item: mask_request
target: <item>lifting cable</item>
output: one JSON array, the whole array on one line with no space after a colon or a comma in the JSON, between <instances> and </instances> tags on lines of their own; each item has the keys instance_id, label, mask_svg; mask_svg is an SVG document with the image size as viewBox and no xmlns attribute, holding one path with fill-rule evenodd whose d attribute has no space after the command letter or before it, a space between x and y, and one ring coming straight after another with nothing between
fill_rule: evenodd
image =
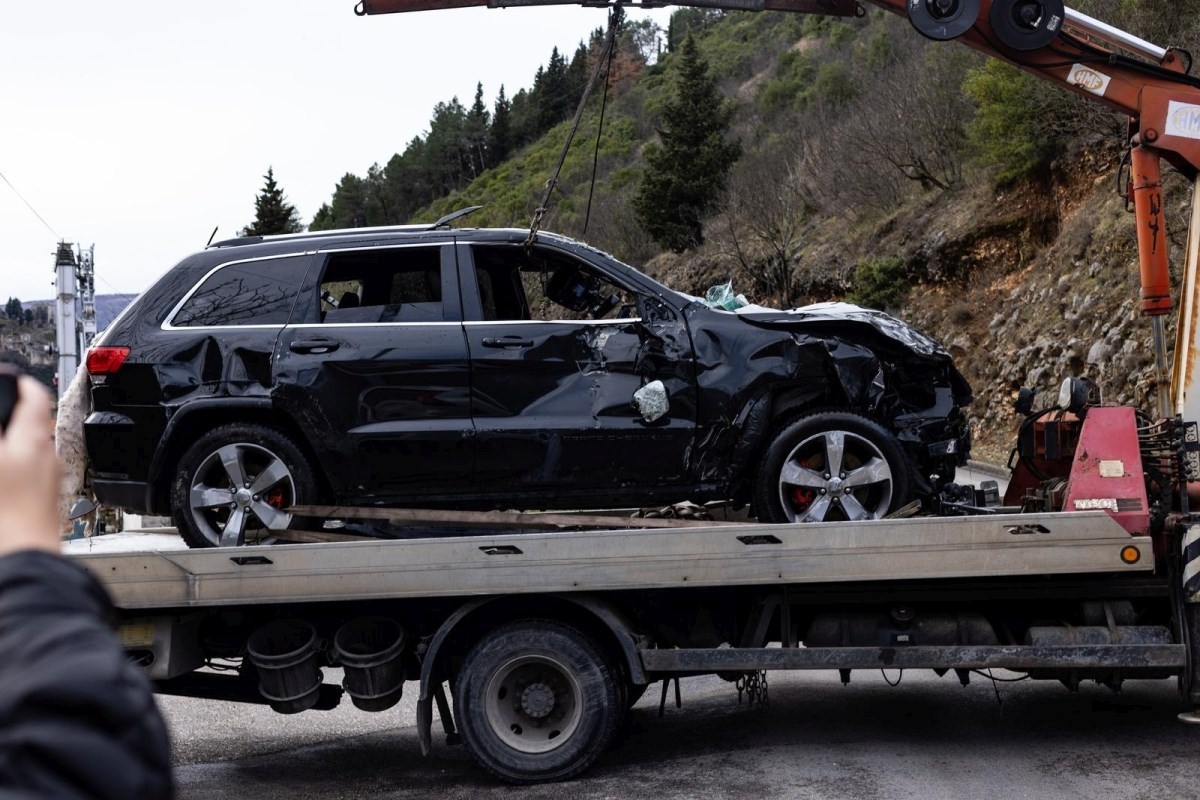
<instances>
[{"instance_id":1,"label":"lifting cable","mask_svg":"<svg viewBox=\"0 0 1200 800\"><path fill-rule=\"evenodd\" d=\"M616 54L616 44L609 49L604 79L604 86L594 148L592 170L582 232L586 234L590 220L590 214L594 192L598 163L598 156L602 135L613 62Z\"/></svg>"},{"instance_id":2,"label":"lifting cable","mask_svg":"<svg viewBox=\"0 0 1200 800\"><path fill-rule=\"evenodd\" d=\"M530 226L529 234L524 244L526 248L533 247L543 218L548 209L551 196L556 187L571 144L580 124L583 112L592 91L602 72L607 72L606 66L610 64L616 41L616 34L623 18L622 1L618 0L610 12L604 47L600 54L590 79L587 83L573 118L571 127L564 142L556 167L546 185L546 190L541 203L535 210Z\"/></svg>"}]
</instances>

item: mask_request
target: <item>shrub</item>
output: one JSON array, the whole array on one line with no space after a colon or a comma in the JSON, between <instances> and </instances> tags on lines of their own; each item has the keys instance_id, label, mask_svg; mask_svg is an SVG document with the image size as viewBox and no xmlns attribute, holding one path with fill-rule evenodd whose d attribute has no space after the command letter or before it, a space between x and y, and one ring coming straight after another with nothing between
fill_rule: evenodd
<instances>
[{"instance_id":1,"label":"shrub","mask_svg":"<svg viewBox=\"0 0 1200 800\"><path fill-rule=\"evenodd\" d=\"M1004 184L1027 178L1047 166L1053 158L1059 143L1047 128L1043 113L1043 90L1035 79L1002 62L993 60L970 71L962 89L976 105L975 115L967 127L968 139L978 153L983 166L995 169L997 182Z\"/></svg>"},{"instance_id":2,"label":"shrub","mask_svg":"<svg viewBox=\"0 0 1200 800\"><path fill-rule=\"evenodd\" d=\"M901 257L891 256L860 261L855 271L852 292L848 300L864 307L882 310L898 308L907 296L909 285L905 263Z\"/></svg>"}]
</instances>

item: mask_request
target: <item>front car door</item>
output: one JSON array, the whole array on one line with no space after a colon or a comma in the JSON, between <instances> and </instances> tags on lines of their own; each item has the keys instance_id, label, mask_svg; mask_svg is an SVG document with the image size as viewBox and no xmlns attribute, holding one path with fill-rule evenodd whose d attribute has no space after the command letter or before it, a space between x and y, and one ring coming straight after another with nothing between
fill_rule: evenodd
<instances>
[{"instance_id":1,"label":"front car door","mask_svg":"<svg viewBox=\"0 0 1200 800\"><path fill-rule=\"evenodd\" d=\"M559 248L540 244L530 250L516 242L459 244L459 274L463 291L465 328L471 360L471 404L476 433L476 489L525 506L604 505L678 494L680 484L687 483L687 455L695 430L694 364L682 319L671 342L666 342L642 319L646 300L635 285L601 266ZM634 394L659 379L665 389L666 413L657 417L635 405Z\"/></svg>"},{"instance_id":2,"label":"front car door","mask_svg":"<svg viewBox=\"0 0 1200 800\"><path fill-rule=\"evenodd\" d=\"M472 480L474 451L470 407L468 353L461 322L461 307L453 242L445 240L402 246L351 246L319 253L318 276L281 336L276 364L278 401L318 440L318 449L328 455L327 470L339 495L364 500L407 501L415 497L458 492Z\"/></svg>"}]
</instances>

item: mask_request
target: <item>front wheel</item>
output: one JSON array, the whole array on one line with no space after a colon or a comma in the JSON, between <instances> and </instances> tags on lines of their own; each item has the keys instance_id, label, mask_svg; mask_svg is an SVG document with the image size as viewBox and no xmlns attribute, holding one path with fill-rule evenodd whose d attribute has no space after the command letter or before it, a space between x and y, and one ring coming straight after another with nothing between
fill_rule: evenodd
<instances>
[{"instance_id":1,"label":"front wheel","mask_svg":"<svg viewBox=\"0 0 1200 800\"><path fill-rule=\"evenodd\" d=\"M454 692L455 714L465 745L479 764L503 781L524 784L568 779L582 772L596 760L608 746L625 711L623 693L618 690L619 673L592 641L576 629L557 622L538 620L507 624L486 635L470 652L459 673Z\"/></svg>"},{"instance_id":2,"label":"front wheel","mask_svg":"<svg viewBox=\"0 0 1200 800\"><path fill-rule=\"evenodd\" d=\"M910 466L894 436L876 422L855 414L840 412L822 412L799 418L780 430L773 438L759 466L754 487L755 505L760 521L776 523L843 521L861 521L879 519L908 502L910 493Z\"/></svg>"},{"instance_id":3,"label":"front wheel","mask_svg":"<svg viewBox=\"0 0 1200 800\"><path fill-rule=\"evenodd\" d=\"M294 518L284 509L316 499L313 472L301 449L286 435L272 428L256 424L237 423L218 427L203 436L188 449L180 461L171 496L173 514L179 534L192 547L232 546L274 543L273 531L288 530Z\"/></svg>"}]
</instances>

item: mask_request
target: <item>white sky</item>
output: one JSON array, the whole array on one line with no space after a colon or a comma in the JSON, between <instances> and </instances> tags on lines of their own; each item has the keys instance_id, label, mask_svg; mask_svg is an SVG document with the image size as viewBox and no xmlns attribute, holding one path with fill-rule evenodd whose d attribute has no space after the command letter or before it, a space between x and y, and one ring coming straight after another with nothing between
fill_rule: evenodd
<instances>
[{"instance_id":1,"label":"white sky","mask_svg":"<svg viewBox=\"0 0 1200 800\"><path fill-rule=\"evenodd\" d=\"M353 0L212 0L182 3L123 0L6 1L0 19L0 171L64 240L96 246L97 293L139 292L182 257L203 247L215 225L220 239L231 237L253 219L253 201L268 165L306 224L346 171L364 174L371 163L383 163L426 128L434 104L456 95L468 106L481 79L489 108L501 83L510 97L528 84L555 45L569 54L591 30L606 23L605 11L572 6L537 9L466 9L361 17L352 14ZM4 183L0 181L0 294L28 300L52 298L54 237ZM669 10L650 13L665 28Z\"/></svg>"}]
</instances>

